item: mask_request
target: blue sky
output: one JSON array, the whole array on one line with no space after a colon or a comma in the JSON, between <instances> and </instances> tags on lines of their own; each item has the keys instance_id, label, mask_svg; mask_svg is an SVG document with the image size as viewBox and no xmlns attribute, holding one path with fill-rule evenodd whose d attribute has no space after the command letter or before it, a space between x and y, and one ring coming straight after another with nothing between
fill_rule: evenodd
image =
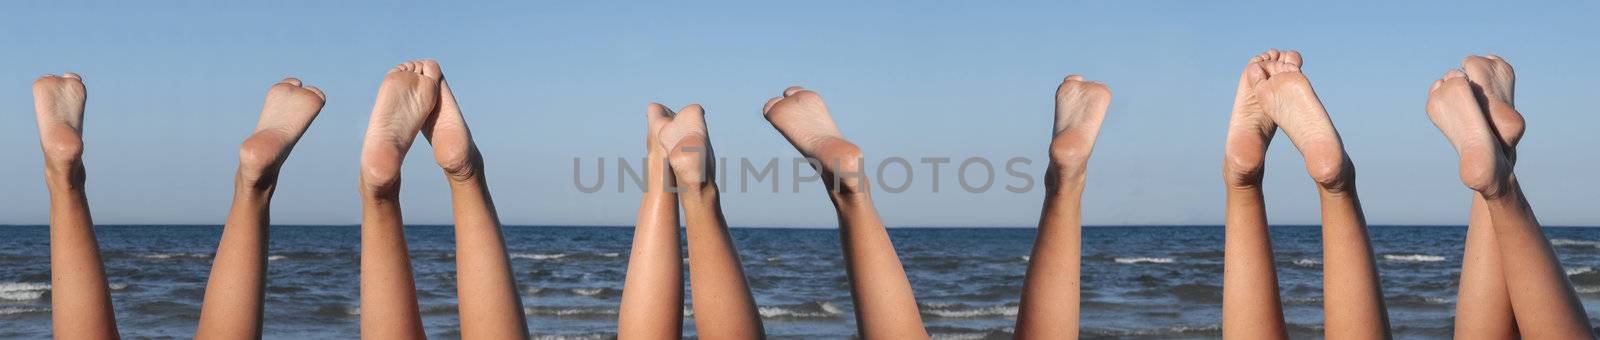
<instances>
[{"instance_id":1,"label":"blue sky","mask_svg":"<svg viewBox=\"0 0 1600 340\"><path fill-rule=\"evenodd\" d=\"M1517 172L1542 222L1548 225L1600 225L1600 177L1595 97L1600 5L1577 0L1537 5L1504 2L1394 2L1330 5L1180 1L1119 1L983 4L941 1L889 4L842 2L627 4L576 2L467 4L286 1L261 4L186 2L88 4L53 2L12 3L0 13L0 46L5 46L0 81L0 224L46 224L48 208L28 87L38 75L73 70L84 75L90 90L86 130L90 201L97 223L222 223L229 201L238 142L251 130L268 84L290 74L326 91L329 102L284 169L272 213L278 224L359 224L356 180L360 143L376 88L386 68L411 57L440 59L489 162L488 176L506 224L629 225L634 219L638 192L582 194L573 184L572 158L641 157L645 103L704 104L719 156L787 159L798 155L759 115L762 102L794 83L823 93L844 133L875 157L1033 158L1032 174L1042 176L1055 86L1068 72L1107 82L1116 94L1090 169L1084 207L1086 224L1218 224L1222 222L1221 149L1239 69L1250 56L1270 47L1299 49L1307 56L1306 70L1343 135L1357 170L1367 218L1374 224L1464 224L1469 195L1456 176L1456 156L1422 111L1428 84L1469 53L1496 53L1513 62L1520 78L1517 101L1529 124ZM902 194L876 193L878 207L890 226L1028 226L1036 223L1043 192L961 193L947 166L937 195L923 183ZM797 193L728 193L722 201L734 226L831 227L835 220L820 185L810 184ZM1317 198L1296 151L1280 135L1271 151L1266 186L1272 223L1316 223ZM418 144L407 162L403 200L408 223L447 223L450 218L447 190L425 144Z\"/></svg>"}]
</instances>

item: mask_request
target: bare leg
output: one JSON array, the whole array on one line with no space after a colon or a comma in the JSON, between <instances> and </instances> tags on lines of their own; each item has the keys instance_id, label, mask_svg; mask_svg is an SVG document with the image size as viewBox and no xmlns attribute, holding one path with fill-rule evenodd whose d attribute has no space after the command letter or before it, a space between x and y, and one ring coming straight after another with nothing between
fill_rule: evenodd
<instances>
[{"instance_id":1,"label":"bare leg","mask_svg":"<svg viewBox=\"0 0 1600 340\"><path fill-rule=\"evenodd\" d=\"M81 158L84 146L81 137L86 91L80 75L65 72L62 76L48 75L39 78L33 85L36 115L45 162L45 179L50 195L50 231L52 290L52 329L57 339L118 339L115 316L85 194L86 171Z\"/></svg>"},{"instance_id":2,"label":"bare leg","mask_svg":"<svg viewBox=\"0 0 1600 340\"><path fill-rule=\"evenodd\" d=\"M1111 97L1110 90L1098 81L1084 81L1082 76L1072 75L1066 78L1056 91L1055 121L1050 148L1050 162L1046 177L1046 195L1038 232L1024 284L1015 337L1021 339L1076 339L1079 334L1081 242L1081 198L1085 180L1087 164Z\"/></svg>"},{"instance_id":3,"label":"bare leg","mask_svg":"<svg viewBox=\"0 0 1600 340\"><path fill-rule=\"evenodd\" d=\"M1456 309L1455 332L1457 339L1520 339L1500 259L1499 246L1487 204L1478 194L1473 193ZM1515 148L1524 131L1522 117L1513 106L1514 74L1510 65L1497 57L1468 56L1461 64L1467 73L1480 108L1487 113L1491 124L1509 161L1514 163Z\"/></svg>"},{"instance_id":4,"label":"bare leg","mask_svg":"<svg viewBox=\"0 0 1600 340\"><path fill-rule=\"evenodd\" d=\"M639 211L619 313L618 337L623 340L646 339L674 339L682 337L683 296L681 250L679 246L677 195L667 191L667 186L673 185L665 162L667 151L659 141L658 134L671 119L672 112L665 106L652 103L647 110L647 159L646 184Z\"/></svg>"},{"instance_id":5,"label":"bare leg","mask_svg":"<svg viewBox=\"0 0 1600 340\"><path fill-rule=\"evenodd\" d=\"M324 93L314 87L302 86L300 79L288 78L270 87L257 127L240 148L240 162L236 175L233 202L216 255L207 287L196 334L196 339L259 339L261 335L270 214L270 201L275 190L279 170L297 142L318 114L325 101Z\"/></svg>"},{"instance_id":6,"label":"bare leg","mask_svg":"<svg viewBox=\"0 0 1600 340\"><path fill-rule=\"evenodd\" d=\"M698 105L692 104L683 108L662 127L658 135L658 141L668 153L667 157L678 187L686 226L694 314L697 333L703 339L749 339L764 338L764 332L757 308L750 291L720 206L719 192L714 179L715 172L713 151L707 135L703 109Z\"/></svg>"},{"instance_id":7,"label":"bare leg","mask_svg":"<svg viewBox=\"0 0 1600 340\"><path fill-rule=\"evenodd\" d=\"M360 186L363 203L360 304L361 336L368 339L424 339L408 251L404 237L403 222L399 205L400 165L421 127L435 109L439 98L440 68L433 60L406 62L389 71L380 87L372 113L362 152Z\"/></svg>"},{"instance_id":8,"label":"bare leg","mask_svg":"<svg viewBox=\"0 0 1600 340\"><path fill-rule=\"evenodd\" d=\"M817 93L795 86L785 90L782 97L775 97L768 101L763 110L766 118L803 155L819 163L817 169L824 181L840 221L840 231L860 336L865 339L921 339L927 337L911 287L885 228L877 213L870 196L870 187L863 170L861 150L842 136L832 120L822 99Z\"/></svg>"},{"instance_id":9,"label":"bare leg","mask_svg":"<svg viewBox=\"0 0 1600 340\"><path fill-rule=\"evenodd\" d=\"M1465 73L1453 69L1432 86L1427 107L1430 118L1451 142L1461 158L1460 172L1463 183L1483 197L1490 214L1500 252L1501 267L1506 278L1518 278L1506 282L1518 329L1526 339L1575 339L1596 337L1588 323L1586 314L1524 196L1494 130L1475 98Z\"/></svg>"},{"instance_id":10,"label":"bare leg","mask_svg":"<svg viewBox=\"0 0 1600 340\"><path fill-rule=\"evenodd\" d=\"M528 335L525 316L516 287L499 222L484 172L484 159L474 143L458 104L446 81L440 78L438 109L421 129L433 147L437 162L443 170L451 189L456 241L457 286L462 337L470 339L525 339Z\"/></svg>"},{"instance_id":11,"label":"bare leg","mask_svg":"<svg viewBox=\"0 0 1600 340\"><path fill-rule=\"evenodd\" d=\"M1299 53L1286 50L1275 60L1267 60L1260 62L1267 78L1255 79L1255 91L1265 112L1280 126L1303 155L1309 174L1317 182L1322 209L1324 257L1324 278L1325 336L1331 339L1368 339L1389 338L1389 328L1374 258L1366 231L1366 225L1356 190L1354 165L1345 154L1340 137L1306 77L1300 72Z\"/></svg>"},{"instance_id":12,"label":"bare leg","mask_svg":"<svg viewBox=\"0 0 1600 340\"><path fill-rule=\"evenodd\" d=\"M1273 50L1253 58L1242 73L1231 116L1223 166L1224 179L1227 189L1223 301L1223 337L1229 339L1287 339L1287 330L1284 322L1266 216L1264 197L1261 186L1264 174L1264 158L1277 126L1263 110L1254 94L1252 80L1267 77L1260 64L1264 60L1277 60L1281 57L1290 57Z\"/></svg>"}]
</instances>

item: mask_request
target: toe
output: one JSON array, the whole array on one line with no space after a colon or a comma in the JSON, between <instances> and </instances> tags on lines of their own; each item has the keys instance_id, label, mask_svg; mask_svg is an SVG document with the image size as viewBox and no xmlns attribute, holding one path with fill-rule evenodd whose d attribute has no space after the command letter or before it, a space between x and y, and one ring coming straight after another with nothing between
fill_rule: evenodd
<instances>
[{"instance_id":1,"label":"toe","mask_svg":"<svg viewBox=\"0 0 1600 340\"><path fill-rule=\"evenodd\" d=\"M1456 78L1465 78L1466 74L1460 69L1451 69L1443 75L1442 79L1447 81Z\"/></svg>"},{"instance_id":2,"label":"toe","mask_svg":"<svg viewBox=\"0 0 1600 340\"><path fill-rule=\"evenodd\" d=\"M792 86L787 88L783 91L783 95L786 97L794 95L794 94L805 90L803 87L797 86Z\"/></svg>"},{"instance_id":3,"label":"toe","mask_svg":"<svg viewBox=\"0 0 1600 340\"><path fill-rule=\"evenodd\" d=\"M1493 54L1489 54L1489 55L1484 56L1484 58L1493 60L1498 61L1503 61L1503 59L1502 58L1498 56Z\"/></svg>"},{"instance_id":4,"label":"toe","mask_svg":"<svg viewBox=\"0 0 1600 340\"><path fill-rule=\"evenodd\" d=\"M1296 51L1291 50L1287 51L1280 52L1280 59L1284 62L1298 66L1303 65L1302 57L1300 53Z\"/></svg>"},{"instance_id":5,"label":"toe","mask_svg":"<svg viewBox=\"0 0 1600 340\"><path fill-rule=\"evenodd\" d=\"M764 115L770 114L772 108L778 103L784 99L783 97L773 97L768 100L764 105L762 111Z\"/></svg>"},{"instance_id":6,"label":"toe","mask_svg":"<svg viewBox=\"0 0 1600 340\"><path fill-rule=\"evenodd\" d=\"M289 84L295 86L302 86L302 82L298 79L293 77L287 77L282 80L278 83Z\"/></svg>"},{"instance_id":7,"label":"toe","mask_svg":"<svg viewBox=\"0 0 1600 340\"><path fill-rule=\"evenodd\" d=\"M418 71L422 74L429 77L438 78L442 76L442 70L439 64L435 60L429 59L422 59L424 60L417 61Z\"/></svg>"},{"instance_id":8,"label":"toe","mask_svg":"<svg viewBox=\"0 0 1600 340\"><path fill-rule=\"evenodd\" d=\"M81 80L81 76L75 73L70 72L66 72L62 74L62 78L67 78Z\"/></svg>"},{"instance_id":9,"label":"toe","mask_svg":"<svg viewBox=\"0 0 1600 340\"><path fill-rule=\"evenodd\" d=\"M1429 93L1436 91L1443 83L1443 79L1439 79L1432 83L1432 84L1429 89Z\"/></svg>"},{"instance_id":10,"label":"toe","mask_svg":"<svg viewBox=\"0 0 1600 340\"><path fill-rule=\"evenodd\" d=\"M321 99L325 101L326 97L323 91L318 88L314 86L303 86L304 89L311 92L317 96Z\"/></svg>"},{"instance_id":11,"label":"toe","mask_svg":"<svg viewBox=\"0 0 1600 340\"><path fill-rule=\"evenodd\" d=\"M1063 82L1078 81L1082 81L1083 79L1084 78L1080 75L1074 74L1066 77Z\"/></svg>"},{"instance_id":12,"label":"toe","mask_svg":"<svg viewBox=\"0 0 1600 340\"><path fill-rule=\"evenodd\" d=\"M697 117L703 116L705 112L703 108L700 104L689 104L677 111L681 114L684 114Z\"/></svg>"},{"instance_id":13,"label":"toe","mask_svg":"<svg viewBox=\"0 0 1600 340\"><path fill-rule=\"evenodd\" d=\"M1270 49L1264 53L1265 59L1270 60L1277 60L1280 55L1280 51L1274 49Z\"/></svg>"}]
</instances>

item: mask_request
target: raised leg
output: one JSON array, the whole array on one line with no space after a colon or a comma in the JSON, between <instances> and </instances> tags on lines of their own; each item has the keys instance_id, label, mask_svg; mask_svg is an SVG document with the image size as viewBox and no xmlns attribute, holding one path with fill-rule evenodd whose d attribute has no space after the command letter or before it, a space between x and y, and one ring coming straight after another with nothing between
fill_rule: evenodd
<instances>
[{"instance_id":1,"label":"raised leg","mask_svg":"<svg viewBox=\"0 0 1600 340\"><path fill-rule=\"evenodd\" d=\"M1266 78L1266 72L1260 64L1264 61L1298 57L1272 50L1252 58L1242 73L1231 116L1225 149L1223 171L1226 188L1224 282L1223 293L1223 337L1227 339L1287 339L1287 329L1284 322L1266 216L1264 195L1261 186L1264 174L1264 158L1277 126L1262 108L1253 90L1254 81Z\"/></svg>"},{"instance_id":2,"label":"raised leg","mask_svg":"<svg viewBox=\"0 0 1600 340\"><path fill-rule=\"evenodd\" d=\"M1317 182L1322 209L1322 232L1324 251L1324 278L1325 336L1331 339L1369 339L1390 338L1388 320L1373 254L1366 230L1366 224L1356 190L1354 165L1345 154L1340 137L1309 81L1300 71L1301 59L1296 51L1281 52L1279 59L1260 62L1267 76L1255 82L1254 91L1265 112L1281 127L1302 154L1311 177Z\"/></svg>"},{"instance_id":3,"label":"raised leg","mask_svg":"<svg viewBox=\"0 0 1600 340\"><path fill-rule=\"evenodd\" d=\"M363 202L362 237L360 262L360 333L364 339L424 339L409 255L404 237L403 222L399 204L400 166L415 137L438 103L441 72L434 60L406 62L389 71L380 87L363 146L359 187Z\"/></svg>"},{"instance_id":4,"label":"raised leg","mask_svg":"<svg viewBox=\"0 0 1600 340\"><path fill-rule=\"evenodd\" d=\"M447 81L441 78L439 85L439 100L437 109L421 129L433 147L437 162L441 167L450 186L455 226L458 301L462 337L472 339L525 339L528 335L524 312L511 269L501 228L484 172L484 159L472 140L470 131Z\"/></svg>"},{"instance_id":5,"label":"raised leg","mask_svg":"<svg viewBox=\"0 0 1600 340\"><path fill-rule=\"evenodd\" d=\"M1494 226L1486 202L1474 192L1472 198L1456 308L1455 332L1457 339L1520 339L1500 259L1500 254ZM1462 63L1480 108L1488 114L1489 123L1500 138L1500 143L1509 160L1514 163L1515 148L1524 131L1522 115L1514 109L1512 98L1514 89L1514 73L1510 65L1498 57L1468 56Z\"/></svg>"},{"instance_id":6,"label":"raised leg","mask_svg":"<svg viewBox=\"0 0 1600 340\"><path fill-rule=\"evenodd\" d=\"M1080 75L1067 76L1056 92L1055 121L1050 148L1050 161L1046 179L1046 195L1037 235L1024 284L1015 335L1019 339L1077 339L1079 334L1081 244L1081 199L1085 181L1087 164L1111 98L1111 93L1105 85L1096 81L1085 81Z\"/></svg>"},{"instance_id":7,"label":"raised leg","mask_svg":"<svg viewBox=\"0 0 1600 340\"><path fill-rule=\"evenodd\" d=\"M50 195L50 237L52 305L52 332L57 339L119 339L112 304L85 193L86 172L82 159L84 145L81 137L86 97L86 89L79 74L65 73L61 76L47 75L40 78L33 84L36 116L45 163L45 179Z\"/></svg>"},{"instance_id":8,"label":"raised leg","mask_svg":"<svg viewBox=\"0 0 1600 340\"><path fill-rule=\"evenodd\" d=\"M1499 248L1501 267L1506 278L1517 278L1506 282L1517 329L1525 339L1583 339L1595 337L1585 312L1522 192L1506 155L1491 124L1476 99L1466 73L1453 69L1431 87L1427 108L1429 117L1444 134L1460 156L1460 172L1463 183L1478 193L1486 202Z\"/></svg>"},{"instance_id":9,"label":"raised leg","mask_svg":"<svg viewBox=\"0 0 1600 340\"><path fill-rule=\"evenodd\" d=\"M763 326L721 209L718 186L714 179L715 157L707 133L703 109L698 105L692 104L683 108L664 125L658 135L658 143L668 152L667 158L675 179L685 220L694 313L697 334L704 339L751 339L764 338Z\"/></svg>"},{"instance_id":10,"label":"raised leg","mask_svg":"<svg viewBox=\"0 0 1600 340\"><path fill-rule=\"evenodd\" d=\"M275 191L279 170L297 142L323 107L325 95L315 87L303 86L299 79L287 78L270 87L257 127L240 148L240 163L236 172L233 202L215 257L204 298L195 339L259 339L261 335L270 214L270 201Z\"/></svg>"},{"instance_id":11,"label":"raised leg","mask_svg":"<svg viewBox=\"0 0 1600 340\"><path fill-rule=\"evenodd\" d=\"M652 103L647 109L646 168L646 183L633 237L633 244L619 310L618 338L624 340L647 339L674 339L682 337L683 288L682 283L682 257L679 239L677 195L667 190L673 183L666 161L667 149L659 142L658 133L672 119L672 112L665 106Z\"/></svg>"},{"instance_id":12,"label":"raised leg","mask_svg":"<svg viewBox=\"0 0 1600 340\"><path fill-rule=\"evenodd\" d=\"M844 138L832 120L819 94L796 86L784 90L783 96L770 99L762 110L766 118L802 155L813 161L827 188L840 222L840 234L860 336L865 339L921 339L929 337L922 323L912 289L890 239L870 197L870 187L864 172L862 154L858 147Z\"/></svg>"}]
</instances>

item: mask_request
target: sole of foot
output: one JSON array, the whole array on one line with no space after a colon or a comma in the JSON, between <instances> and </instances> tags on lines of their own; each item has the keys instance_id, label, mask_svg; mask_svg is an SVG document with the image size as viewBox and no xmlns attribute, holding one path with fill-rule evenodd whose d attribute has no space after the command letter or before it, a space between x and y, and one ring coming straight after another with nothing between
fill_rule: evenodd
<instances>
[{"instance_id":1,"label":"sole of foot","mask_svg":"<svg viewBox=\"0 0 1600 340\"><path fill-rule=\"evenodd\" d=\"M1463 184L1487 197L1495 197L1500 193L1501 181L1505 176L1507 162L1502 155L1501 147L1476 99L1466 74L1460 70L1451 70L1431 85L1426 109L1430 119L1445 136L1456 150L1460 158L1460 174Z\"/></svg>"},{"instance_id":2,"label":"sole of foot","mask_svg":"<svg viewBox=\"0 0 1600 340\"><path fill-rule=\"evenodd\" d=\"M1259 66L1259 71L1247 70L1246 76L1252 84L1253 92L1261 108L1289 137L1304 158L1309 175L1326 190L1340 191L1346 189L1352 176L1350 165L1337 130L1314 91L1308 78L1301 73L1302 56L1297 52L1270 50L1253 60L1252 64Z\"/></svg>"},{"instance_id":3,"label":"sole of foot","mask_svg":"<svg viewBox=\"0 0 1600 340\"><path fill-rule=\"evenodd\" d=\"M36 112L36 117L47 168L54 170L70 170L80 164L83 150L83 144L81 136L86 98L86 89L80 76L71 72L60 75L46 75L37 79L32 86Z\"/></svg>"},{"instance_id":4,"label":"sole of foot","mask_svg":"<svg viewBox=\"0 0 1600 340\"><path fill-rule=\"evenodd\" d=\"M380 86L364 141L362 155L362 178L366 190L381 193L395 193L399 179L401 162L424 124L437 105L442 74L438 64L432 60L416 60L402 63L389 71Z\"/></svg>"},{"instance_id":5,"label":"sole of foot","mask_svg":"<svg viewBox=\"0 0 1600 340\"><path fill-rule=\"evenodd\" d=\"M676 179L680 186L691 187L703 185L711 182L713 173L706 169L714 169L715 156L709 140L704 115L704 110L699 104L689 104L673 114L669 111L662 113L662 116L671 115L670 117L656 117L663 120L656 135L661 149L666 151L666 157ZM664 106L651 110L666 110Z\"/></svg>"},{"instance_id":6,"label":"sole of foot","mask_svg":"<svg viewBox=\"0 0 1600 340\"><path fill-rule=\"evenodd\" d=\"M1299 64L1299 53L1289 53L1292 57L1286 56L1274 49L1253 57L1248 63L1241 74L1234 104L1230 116L1229 129L1225 144L1224 175L1227 184L1234 187L1258 187L1264 175L1265 153L1277 129L1276 123L1266 114L1254 92L1254 82L1267 78L1266 70L1260 65L1261 60L1282 58L1293 64Z\"/></svg>"},{"instance_id":7,"label":"sole of foot","mask_svg":"<svg viewBox=\"0 0 1600 340\"><path fill-rule=\"evenodd\" d=\"M1498 56L1489 55L1487 56L1470 56L1461 61L1462 69L1470 82L1483 110L1487 113L1498 137L1508 152L1508 157L1515 154L1512 152L1525 131L1525 123L1523 117L1514 107L1515 73L1510 64Z\"/></svg>"},{"instance_id":8,"label":"sole of foot","mask_svg":"<svg viewBox=\"0 0 1600 340\"><path fill-rule=\"evenodd\" d=\"M816 93L798 86L792 86L783 91L782 96L772 98L762 107L764 116L803 156L811 160L829 188L841 192L855 192L865 188L862 174L862 153L858 147L844 138L832 119L822 98ZM848 174L840 179L839 174Z\"/></svg>"},{"instance_id":9,"label":"sole of foot","mask_svg":"<svg viewBox=\"0 0 1600 340\"><path fill-rule=\"evenodd\" d=\"M321 90L311 86L306 86L298 79L290 77L272 85L267 94L257 125L250 136L242 144L240 150L240 166L241 174L258 178L268 176L282 165L298 141L319 113L325 102L325 95Z\"/></svg>"},{"instance_id":10,"label":"sole of foot","mask_svg":"<svg viewBox=\"0 0 1600 340\"><path fill-rule=\"evenodd\" d=\"M1085 80L1081 75L1071 75L1066 77L1056 91L1056 101L1054 126L1050 148L1051 165L1068 176L1081 176L1084 172L1103 122L1112 97L1111 90L1101 82Z\"/></svg>"},{"instance_id":11,"label":"sole of foot","mask_svg":"<svg viewBox=\"0 0 1600 340\"><path fill-rule=\"evenodd\" d=\"M482 157L472 140L471 133L447 80L441 78L439 89L439 100L437 109L423 127L422 131L432 145L436 161L448 178L458 181L472 180L482 168Z\"/></svg>"}]
</instances>

